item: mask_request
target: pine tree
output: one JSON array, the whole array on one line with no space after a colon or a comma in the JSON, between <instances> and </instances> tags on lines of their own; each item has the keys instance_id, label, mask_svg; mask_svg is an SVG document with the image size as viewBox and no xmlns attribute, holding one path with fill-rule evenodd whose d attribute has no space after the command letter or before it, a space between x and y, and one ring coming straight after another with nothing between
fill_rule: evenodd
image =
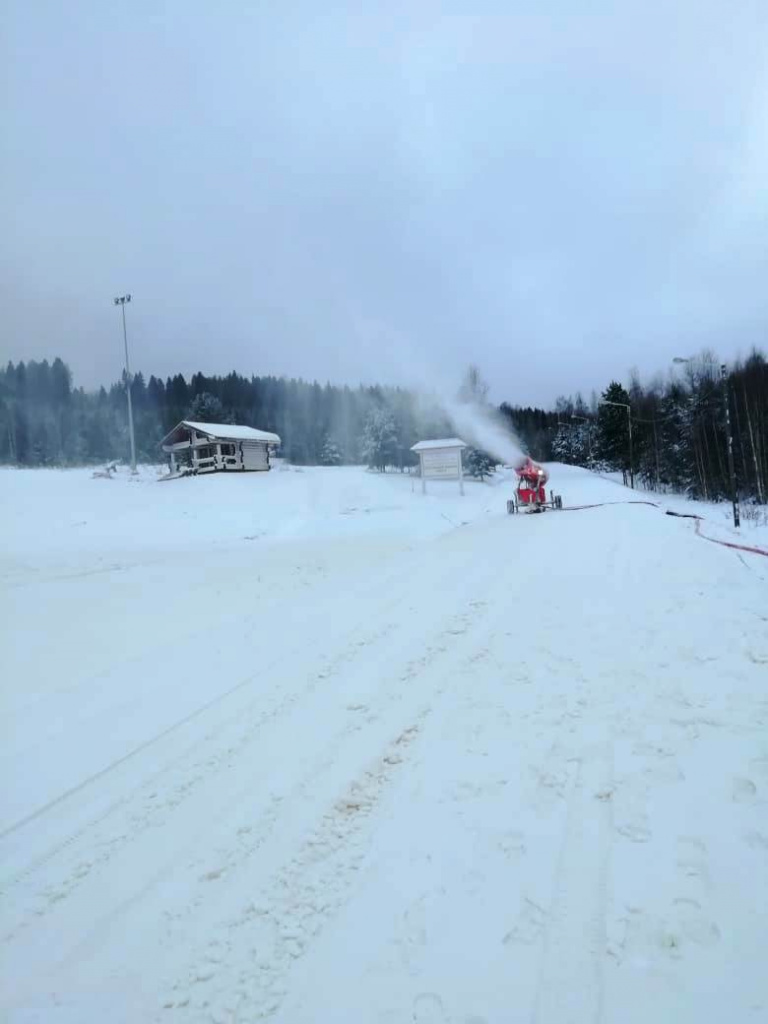
<instances>
[{"instance_id":1,"label":"pine tree","mask_svg":"<svg viewBox=\"0 0 768 1024\"><path fill-rule=\"evenodd\" d=\"M603 394L602 399L603 403L620 403L616 405L610 404L600 404L598 414L598 425L596 443L598 455L610 469L627 471L630 467L628 417L626 408L621 407L628 405L630 401L629 395L622 385L614 381L608 387Z\"/></svg>"},{"instance_id":2,"label":"pine tree","mask_svg":"<svg viewBox=\"0 0 768 1024\"><path fill-rule=\"evenodd\" d=\"M341 464L342 460L341 452L337 443L326 437L322 446L320 457L320 464L326 466L337 466Z\"/></svg>"},{"instance_id":3,"label":"pine tree","mask_svg":"<svg viewBox=\"0 0 768 1024\"><path fill-rule=\"evenodd\" d=\"M677 492L691 494L696 491L696 475L691 442L691 427L692 421L690 399L685 388L675 381L661 401L659 412L658 435L659 442L660 482Z\"/></svg>"},{"instance_id":4,"label":"pine tree","mask_svg":"<svg viewBox=\"0 0 768 1024\"><path fill-rule=\"evenodd\" d=\"M232 422L231 415L226 412L220 399L208 392L201 392L196 395L190 405L186 418L194 422L211 423L227 423Z\"/></svg>"},{"instance_id":5,"label":"pine tree","mask_svg":"<svg viewBox=\"0 0 768 1024\"><path fill-rule=\"evenodd\" d=\"M495 470L495 460L487 453L480 449L475 448L471 448L466 451L465 455L466 467L469 475L482 481L488 476L492 475Z\"/></svg>"},{"instance_id":6,"label":"pine tree","mask_svg":"<svg viewBox=\"0 0 768 1024\"><path fill-rule=\"evenodd\" d=\"M392 464L397 455L398 439L394 418L390 412L381 408L373 408L369 414L365 424L361 452L370 468L376 468L383 472L387 466Z\"/></svg>"},{"instance_id":7,"label":"pine tree","mask_svg":"<svg viewBox=\"0 0 768 1024\"><path fill-rule=\"evenodd\" d=\"M478 367L474 364L470 364L465 373L464 378L458 392L458 400L465 403L472 403L480 405L486 404L489 387L488 383L484 379Z\"/></svg>"},{"instance_id":8,"label":"pine tree","mask_svg":"<svg viewBox=\"0 0 768 1024\"><path fill-rule=\"evenodd\" d=\"M561 424L558 428L555 436L552 442L552 456L553 460L567 464L575 464L577 460L575 455L574 432L572 428L565 424Z\"/></svg>"}]
</instances>

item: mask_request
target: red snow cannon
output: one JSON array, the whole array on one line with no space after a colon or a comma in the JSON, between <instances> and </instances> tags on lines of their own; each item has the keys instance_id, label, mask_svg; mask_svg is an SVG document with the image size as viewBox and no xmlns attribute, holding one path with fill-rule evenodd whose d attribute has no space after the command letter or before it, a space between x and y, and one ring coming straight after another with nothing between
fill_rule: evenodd
<instances>
[{"instance_id":1,"label":"red snow cannon","mask_svg":"<svg viewBox=\"0 0 768 1024\"><path fill-rule=\"evenodd\" d=\"M514 498L507 501L507 513L517 513L522 510L528 512L543 512L546 508L562 509L562 497L553 493L547 499L546 485L548 481L548 473L528 456L513 466L518 478L518 482Z\"/></svg>"}]
</instances>

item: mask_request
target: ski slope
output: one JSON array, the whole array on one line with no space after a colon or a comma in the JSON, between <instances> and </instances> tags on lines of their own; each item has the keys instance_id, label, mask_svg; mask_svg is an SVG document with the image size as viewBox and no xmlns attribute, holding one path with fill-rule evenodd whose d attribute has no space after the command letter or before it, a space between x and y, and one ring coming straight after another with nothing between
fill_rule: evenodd
<instances>
[{"instance_id":1,"label":"ski slope","mask_svg":"<svg viewBox=\"0 0 768 1024\"><path fill-rule=\"evenodd\" d=\"M310 469L158 483L153 474L98 481L85 471L0 472L0 597L3 626L0 833L0 1020L11 1022L285 1024L625 1024L765 1021L768 1014L768 559L708 544L694 534L694 523L643 505L611 504L585 511L509 517L503 509L510 482L469 485L464 499L447 483L422 496L407 476L380 477L355 469ZM580 470L552 466L551 481L569 505L623 501L632 492ZM719 511L712 510L711 535L730 533Z\"/></svg>"}]
</instances>

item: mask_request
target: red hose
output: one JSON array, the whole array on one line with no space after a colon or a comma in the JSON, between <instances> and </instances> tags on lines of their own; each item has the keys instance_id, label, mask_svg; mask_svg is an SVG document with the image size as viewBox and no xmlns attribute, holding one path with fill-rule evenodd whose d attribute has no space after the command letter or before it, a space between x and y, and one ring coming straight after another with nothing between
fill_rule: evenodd
<instances>
[{"instance_id":1,"label":"red hose","mask_svg":"<svg viewBox=\"0 0 768 1024\"><path fill-rule=\"evenodd\" d=\"M694 515L682 515L678 513L671 512L667 514L684 518L694 518L696 522L695 528L697 536L710 542L735 550L768 557L768 550L753 546L745 545L713 538L701 533L701 517ZM616 501L574 506L563 507L562 511L583 510L612 505L624 504L643 505L659 508L659 503L643 500L627 500L625 501Z\"/></svg>"},{"instance_id":2,"label":"red hose","mask_svg":"<svg viewBox=\"0 0 768 1024\"><path fill-rule=\"evenodd\" d=\"M701 538L728 548L768 557L768 551L758 547L743 545L713 538L701 533L701 520L697 518L696 525L696 534Z\"/></svg>"}]
</instances>

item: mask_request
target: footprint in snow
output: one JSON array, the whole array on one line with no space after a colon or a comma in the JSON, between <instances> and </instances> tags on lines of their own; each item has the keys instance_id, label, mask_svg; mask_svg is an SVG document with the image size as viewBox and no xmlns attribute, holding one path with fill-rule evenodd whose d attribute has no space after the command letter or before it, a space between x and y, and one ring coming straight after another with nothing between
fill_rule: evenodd
<instances>
[{"instance_id":1,"label":"footprint in snow","mask_svg":"<svg viewBox=\"0 0 768 1024\"><path fill-rule=\"evenodd\" d=\"M652 835L651 829L639 822L630 822L617 826L616 831L622 836L636 843L644 843L649 841Z\"/></svg>"},{"instance_id":2,"label":"footprint in snow","mask_svg":"<svg viewBox=\"0 0 768 1024\"><path fill-rule=\"evenodd\" d=\"M516 830L511 830L504 833L499 840L498 845L499 850L510 860L517 860L525 854L526 850L525 837L523 832Z\"/></svg>"},{"instance_id":3,"label":"footprint in snow","mask_svg":"<svg viewBox=\"0 0 768 1024\"><path fill-rule=\"evenodd\" d=\"M210 871L200 876L200 881L213 881L219 879L224 873L224 868L218 868Z\"/></svg>"},{"instance_id":4,"label":"footprint in snow","mask_svg":"<svg viewBox=\"0 0 768 1024\"><path fill-rule=\"evenodd\" d=\"M683 878L694 879L706 886L709 884L709 874L707 862L707 847L705 842L697 837L689 836L681 836L677 842L677 867Z\"/></svg>"},{"instance_id":5,"label":"footprint in snow","mask_svg":"<svg viewBox=\"0 0 768 1024\"><path fill-rule=\"evenodd\" d=\"M721 934L717 924L703 917L701 913L701 905L695 900L684 898L674 900L674 905L683 937L694 944L706 947L716 945L720 940Z\"/></svg>"},{"instance_id":6,"label":"footprint in snow","mask_svg":"<svg viewBox=\"0 0 768 1024\"><path fill-rule=\"evenodd\" d=\"M751 848L768 853L768 836L756 831L751 831L745 835L745 841Z\"/></svg>"},{"instance_id":7,"label":"footprint in snow","mask_svg":"<svg viewBox=\"0 0 768 1024\"><path fill-rule=\"evenodd\" d=\"M505 946L512 944L534 945L542 935L547 921L546 911L532 900L524 897L517 922L511 930L503 937L502 942Z\"/></svg>"},{"instance_id":8,"label":"footprint in snow","mask_svg":"<svg viewBox=\"0 0 768 1024\"><path fill-rule=\"evenodd\" d=\"M732 797L735 802L744 803L752 803L756 800L757 794L757 788L751 779L738 777L733 779L732 788Z\"/></svg>"},{"instance_id":9,"label":"footprint in snow","mask_svg":"<svg viewBox=\"0 0 768 1024\"><path fill-rule=\"evenodd\" d=\"M681 836L678 840L678 844L684 849L691 848L703 854L707 854L707 844L701 839L694 836Z\"/></svg>"},{"instance_id":10,"label":"footprint in snow","mask_svg":"<svg viewBox=\"0 0 768 1024\"><path fill-rule=\"evenodd\" d=\"M447 1024L442 999L436 993L421 993L414 999L412 1020L417 1024Z\"/></svg>"}]
</instances>

